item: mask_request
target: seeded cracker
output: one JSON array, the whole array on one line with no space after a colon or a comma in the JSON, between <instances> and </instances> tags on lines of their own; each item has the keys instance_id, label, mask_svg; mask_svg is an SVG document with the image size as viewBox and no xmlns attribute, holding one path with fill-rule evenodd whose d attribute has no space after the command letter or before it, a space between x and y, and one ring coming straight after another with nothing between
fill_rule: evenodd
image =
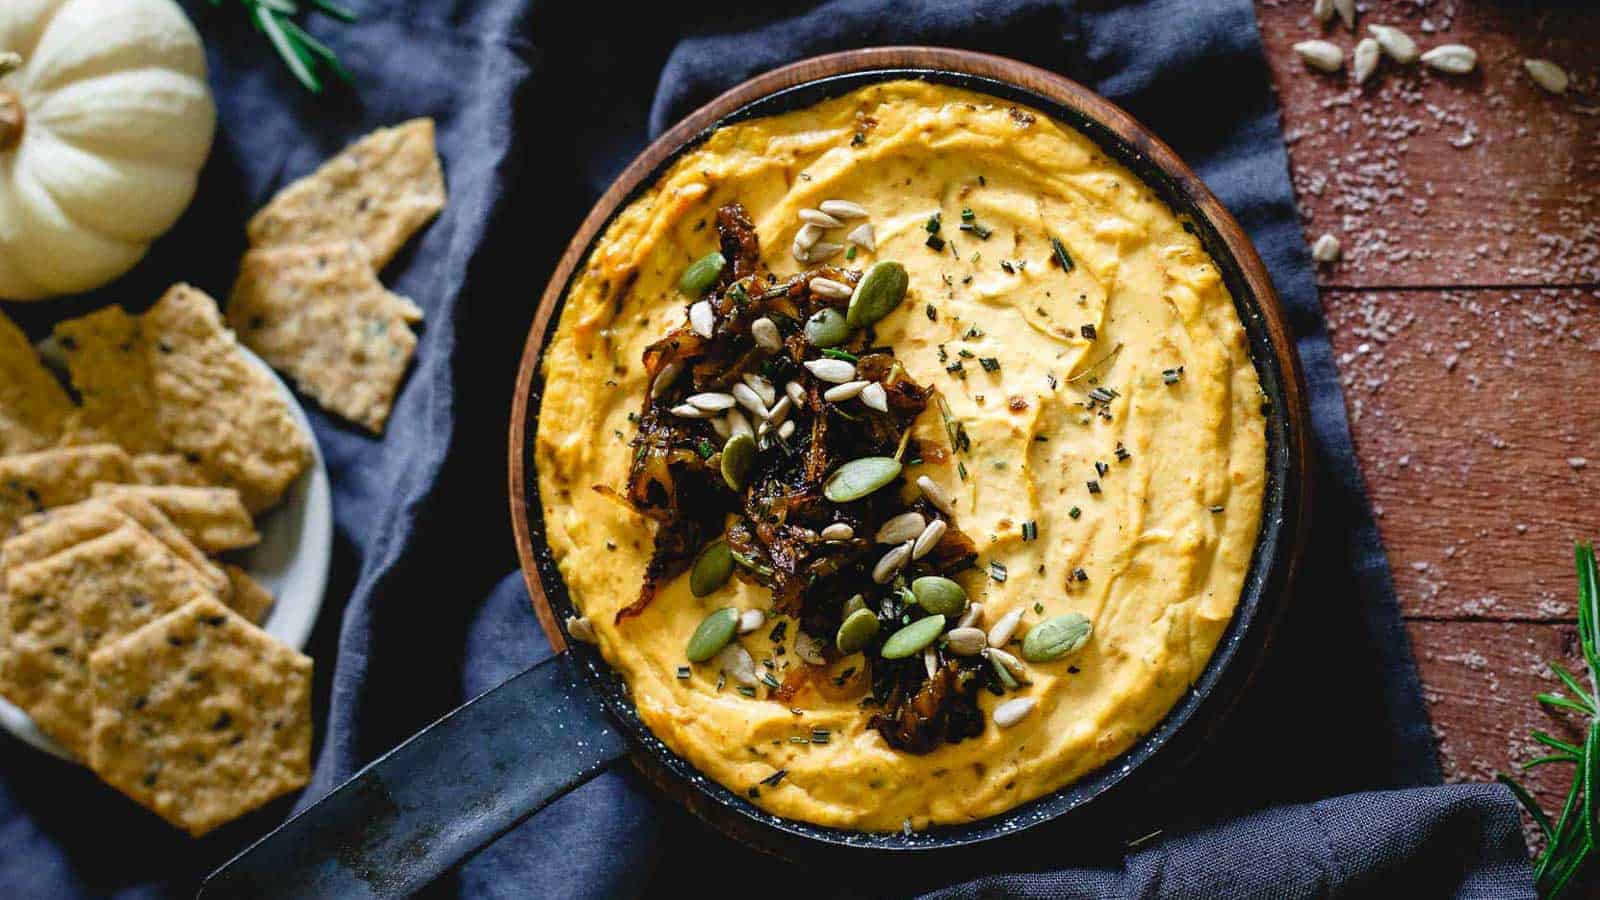
<instances>
[{"instance_id":1,"label":"seeded cracker","mask_svg":"<svg viewBox=\"0 0 1600 900\"><path fill-rule=\"evenodd\" d=\"M329 244L253 250L245 255L228 307L228 320L243 342L274 367L290 375L302 389L325 408L378 434L383 430L418 340L407 325L422 320L422 312L412 301L384 289L359 247L347 241Z\"/></svg>"},{"instance_id":2,"label":"seeded cracker","mask_svg":"<svg viewBox=\"0 0 1600 900\"><path fill-rule=\"evenodd\" d=\"M218 484L238 489L248 510L257 511L273 505L312 460L309 440L292 417L288 403L272 376L244 355L210 297L187 285L174 285L144 317L144 331L148 344L160 426L171 448L190 457Z\"/></svg>"},{"instance_id":3,"label":"seeded cracker","mask_svg":"<svg viewBox=\"0 0 1600 900\"><path fill-rule=\"evenodd\" d=\"M144 500L159 510L196 546L207 553L217 553L253 546L260 542L260 536L237 491L226 488L116 484L95 484L92 489L94 497L113 498L131 496Z\"/></svg>"},{"instance_id":4,"label":"seeded cracker","mask_svg":"<svg viewBox=\"0 0 1600 900\"><path fill-rule=\"evenodd\" d=\"M166 485L208 486L205 474L199 467L180 454L143 453L132 456L132 464L137 481L142 484Z\"/></svg>"},{"instance_id":5,"label":"seeded cracker","mask_svg":"<svg viewBox=\"0 0 1600 900\"><path fill-rule=\"evenodd\" d=\"M223 568L230 581L230 595L227 602L229 607L254 624L261 625L265 620L277 600L269 590L240 567L232 564L224 564Z\"/></svg>"},{"instance_id":6,"label":"seeded cracker","mask_svg":"<svg viewBox=\"0 0 1600 900\"><path fill-rule=\"evenodd\" d=\"M432 119L415 119L371 134L355 142L311 174L283 188L248 224L248 236L253 247L289 246L355 239L364 246L375 270L381 270L415 232L440 212L446 199L441 165L435 149L435 129Z\"/></svg>"},{"instance_id":7,"label":"seeded cracker","mask_svg":"<svg viewBox=\"0 0 1600 900\"><path fill-rule=\"evenodd\" d=\"M62 322L54 329L54 342L66 364L73 386L81 398L81 406L70 420L68 442L75 444L115 443L132 453L164 449L166 444L158 423L157 402L141 320L117 306L109 306L83 317Z\"/></svg>"},{"instance_id":8,"label":"seeded cracker","mask_svg":"<svg viewBox=\"0 0 1600 900\"><path fill-rule=\"evenodd\" d=\"M276 641L214 600L201 598L96 651L91 658L94 705L90 766L103 780L181 829L197 837L305 784L309 778L312 729L310 706L312 660Z\"/></svg>"},{"instance_id":9,"label":"seeded cracker","mask_svg":"<svg viewBox=\"0 0 1600 900\"><path fill-rule=\"evenodd\" d=\"M126 453L115 445L91 445L79 447L66 447L0 458L0 538L10 535L21 517L47 508L74 503L89 497L96 482L122 482L131 478L131 464Z\"/></svg>"},{"instance_id":10,"label":"seeded cracker","mask_svg":"<svg viewBox=\"0 0 1600 900\"><path fill-rule=\"evenodd\" d=\"M88 655L100 642L126 634L165 612L211 592L194 570L141 528L131 524L51 556L10 569L7 574L6 622L11 642L0 677L0 692L30 715L36 724L82 758L87 755L90 718L90 687L87 667Z\"/></svg>"},{"instance_id":11,"label":"seeded cracker","mask_svg":"<svg viewBox=\"0 0 1600 900\"><path fill-rule=\"evenodd\" d=\"M231 582L221 567L211 562L160 510L141 498L129 494L109 497L99 497L67 506L58 507L26 517L19 523L20 533L5 543L0 565L7 569L22 562L39 559L132 522L144 529L192 567L196 572L219 597L227 598L231 590Z\"/></svg>"},{"instance_id":12,"label":"seeded cracker","mask_svg":"<svg viewBox=\"0 0 1600 900\"><path fill-rule=\"evenodd\" d=\"M56 443L63 429L64 423L74 405L61 386L40 361L26 337L8 318L0 313L0 456L44 449Z\"/></svg>"}]
</instances>

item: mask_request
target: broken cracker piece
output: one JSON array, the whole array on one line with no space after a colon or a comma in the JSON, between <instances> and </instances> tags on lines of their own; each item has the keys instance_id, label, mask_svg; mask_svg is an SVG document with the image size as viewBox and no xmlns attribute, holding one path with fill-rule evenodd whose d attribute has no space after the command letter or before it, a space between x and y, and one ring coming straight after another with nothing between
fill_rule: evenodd
<instances>
[{"instance_id":1,"label":"broken cracker piece","mask_svg":"<svg viewBox=\"0 0 1600 900\"><path fill-rule=\"evenodd\" d=\"M263 625L277 600L270 591L241 567L231 564L224 564L223 568L231 583L227 605L246 619L257 625Z\"/></svg>"},{"instance_id":2,"label":"broken cracker piece","mask_svg":"<svg viewBox=\"0 0 1600 900\"><path fill-rule=\"evenodd\" d=\"M310 700L312 660L275 640L213 599L198 599L99 649L92 654L93 731L88 758L91 769L108 783L174 825L197 837L305 784L309 780L312 731Z\"/></svg>"},{"instance_id":3,"label":"broken cracker piece","mask_svg":"<svg viewBox=\"0 0 1600 900\"><path fill-rule=\"evenodd\" d=\"M248 222L247 231L252 247L292 246L342 240L357 240L365 249L375 270L382 270L415 232L437 215L447 200L442 169L435 145L435 125L431 119L419 118L373 132L353 143L313 172L283 188Z\"/></svg>"},{"instance_id":4,"label":"broken cracker piece","mask_svg":"<svg viewBox=\"0 0 1600 900\"><path fill-rule=\"evenodd\" d=\"M271 365L291 376L300 388L327 409L378 434L383 430L418 341L408 325L422 319L422 312L413 302L384 288L359 248L348 242L255 250L245 254L227 311L228 320L242 341Z\"/></svg>"},{"instance_id":5,"label":"broken cracker piece","mask_svg":"<svg viewBox=\"0 0 1600 900\"><path fill-rule=\"evenodd\" d=\"M197 598L210 596L209 588L195 575L194 570L143 529L131 524L44 558L8 569L5 617L10 641L0 678L0 692L29 715L35 724L81 758L87 756L90 716L89 653L103 641L126 634L158 616Z\"/></svg>"},{"instance_id":6,"label":"broken cracker piece","mask_svg":"<svg viewBox=\"0 0 1600 900\"><path fill-rule=\"evenodd\" d=\"M61 436L65 422L75 406L61 385L43 364L26 337L9 318L0 313L0 456L34 451L53 446Z\"/></svg>"},{"instance_id":7,"label":"broken cracker piece","mask_svg":"<svg viewBox=\"0 0 1600 900\"><path fill-rule=\"evenodd\" d=\"M215 483L238 490L251 512L263 510L276 502L312 461L310 441L292 415L289 404L276 380L242 352L232 332L225 327L214 301L200 290L181 284L171 288L143 318L161 429L172 450L193 458Z\"/></svg>"}]
</instances>

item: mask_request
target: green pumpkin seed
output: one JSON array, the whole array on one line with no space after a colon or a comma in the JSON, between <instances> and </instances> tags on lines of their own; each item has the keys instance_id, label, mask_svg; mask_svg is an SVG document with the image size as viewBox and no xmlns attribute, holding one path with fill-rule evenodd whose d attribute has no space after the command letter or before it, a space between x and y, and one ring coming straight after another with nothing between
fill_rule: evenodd
<instances>
[{"instance_id":1,"label":"green pumpkin seed","mask_svg":"<svg viewBox=\"0 0 1600 900\"><path fill-rule=\"evenodd\" d=\"M726 259L720 252L712 251L688 266L680 278L678 287L683 294L694 297L698 297L714 285L726 266Z\"/></svg>"},{"instance_id":2,"label":"green pumpkin seed","mask_svg":"<svg viewBox=\"0 0 1600 900\"><path fill-rule=\"evenodd\" d=\"M903 465L892 457L866 457L848 462L839 467L826 481L824 487L825 496L831 501L838 503L850 502L869 495L887 485L900 475Z\"/></svg>"},{"instance_id":3,"label":"green pumpkin seed","mask_svg":"<svg viewBox=\"0 0 1600 900\"><path fill-rule=\"evenodd\" d=\"M873 264L856 286L848 306L847 322L852 327L860 328L874 324L892 312L904 299L908 285L908 274L903 265L895 261L885 260Z\"/></svg>"},{"instance_id":4,"label":"green pumpkin seed","mask_svg":"<svg viewBox=\"0 0 1600 900\"><path fill-rule=\"evenodd\" d=\"M810 343L821 348L835 347L846 342L849 337L850 327L847 323L845 315L831 307L825 307L808 318L804 327L805 336Z\"/></svg>"},{"instance_id":5,"label":"green pumpkin seed","mask_svg":"<svg viewBox=\"0 0 1600 900\"><path fill-rule=\"evenodd\" d=\"M877 636L880 627L877 616L870 610L863 608L854 611L846 617L837 631L835 644L840 653L848 655L863 650Z\"/></svg>"},{"instance_id":6,"label":"green pumpkin seed","mask_svg":"<svg viewBox=\"0 0 1600 900\"><path fill-rule=\"evenodd\" d=\"M932 644L943 631L946 620L944 615L934 614L912 623L896 631L884 644L881 652L884 658L893 659L907 658L921 651Z\"/></svg>"},{"instance_id":7,"label":"green pumpkin seed","mask_svg":"<svg viewBox=\"0 0 1600 900\"><path fill-rule=\"evenodd\" d=\"M923 576L914 580L911 587L917 603L928 612L941 614L950 618L958 617L965 610L967 603L967 596L963 588L956 582L950 579L938 576Z\"/></svg>"},{"instance_id":8,"label":"green pumpkin seed","mask_svg":"<svg viewBox=\"0 0 1600 900\"><path fill-rule=\"evenodd\" d=\"M754 437L745 431L732 436L723 447L720 466L723 479L729 488L737 493L743 491L747 475L755 460L757 448Z\"/></svg>"},{"instance_id":9,"label":"green pumpkin seed","mask_svg":"<svg viewBox=\"0 0 1600 900\"><path fill-rule=\"evenodd\" d=\"M1089 619L1079 613L1073 612L1047 619L1033 626L1024 637L1021 654L1026 661L1039 663L1057 661L1081 650L1089 639L1092 629Z\"/></svg>"},{"instance_id":10,"label":"green pumpkin seed","mask_svg":"<svg viewBox=\"0 0 1600 900\"><path fill-rule=\"evenodd\" d=\"M690 575L690 586L692 594L697 597L704 597L713 593L724 585L730 578L734 563L731 551L726 542L718 541L704 548L694 562Z\"/></svg>"},{"instance_id":11,"label":"green pumpkin seed","mask_svg":"<svg viewBox=\"0 0 1600 900\"><path fill-rule=\"evenodd\" d=\"M693 663L702 663L711 659L731 641L736 631L740 612L732 608L724 608L715 611L708 615L697 628L687 644L686 651L687 658Z\"/></svg>"}]
</instances>

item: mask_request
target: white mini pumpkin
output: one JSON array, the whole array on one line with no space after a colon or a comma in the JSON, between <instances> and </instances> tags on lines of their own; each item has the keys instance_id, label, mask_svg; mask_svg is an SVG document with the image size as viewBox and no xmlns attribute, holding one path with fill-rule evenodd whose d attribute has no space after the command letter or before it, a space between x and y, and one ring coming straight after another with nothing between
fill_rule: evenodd
<instances>
[{"instance_id":1,"label":"white mini pumpkin","mask_svg":"<svg viewBox=\"0 0 1600 900\"><path fill-rule=\"evenodd\" d=\"M93 289L121 275L143 257L151 242L170 228L190 203L215 130L215 107L207 84L204 54L198 34L174 0L0 0L0 70L0 117L0 299L29 300Z\"/></svg>"}]
</instances>

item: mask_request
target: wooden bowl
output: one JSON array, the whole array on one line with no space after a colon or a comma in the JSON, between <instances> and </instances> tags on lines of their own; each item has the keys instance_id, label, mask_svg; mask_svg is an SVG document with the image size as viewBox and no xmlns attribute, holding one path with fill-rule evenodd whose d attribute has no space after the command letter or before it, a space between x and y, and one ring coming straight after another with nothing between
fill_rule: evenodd
<instances>
[{"instance_id":1,"label":"wooden bowl","mask_svg":"<svg viewBox=\"0 0 1600 900\"><path fill-rule=\"evenodd\" d=\"M1198 682L1155 729L1108 766L1058 791L970 825L940 826L909 834L879 834L826 828L773 816L700 774L648 732L634 710L618 677L586 644L571 647L596 690L636 747L633 759L646 776L701 817L747 844L795 858L837 847L884 852L949 849L1010 834L1078 809L1149 766L1159 749L1166 769L1192 756L1221 723L1253 675L1271 630L1287 604L1290 580L1301 549L1309 501L1307 409L1294 341L1265 268L1242 228L1175 153L1119 108L1067 78L1012 60L966 51L918 47L893 47L848 51L800 61L748 80L695 111L648 147L605 192L569 244L542 296L526 343L516 387L509 448L511 512L521 567L541 626L557 652L570 648L558 622L574 610L544 540L533 446L542 391L541 354L557 323L570 278L614 216L651 184L676 158L723 124L799 109L876 81L915 77L945 83L1034 107L1081 131L1151 186L1174 211L1190 217L1235 300L1268 403L1267 485L1260 536L1235 616Z\"/></svg>"}]
</instances>

